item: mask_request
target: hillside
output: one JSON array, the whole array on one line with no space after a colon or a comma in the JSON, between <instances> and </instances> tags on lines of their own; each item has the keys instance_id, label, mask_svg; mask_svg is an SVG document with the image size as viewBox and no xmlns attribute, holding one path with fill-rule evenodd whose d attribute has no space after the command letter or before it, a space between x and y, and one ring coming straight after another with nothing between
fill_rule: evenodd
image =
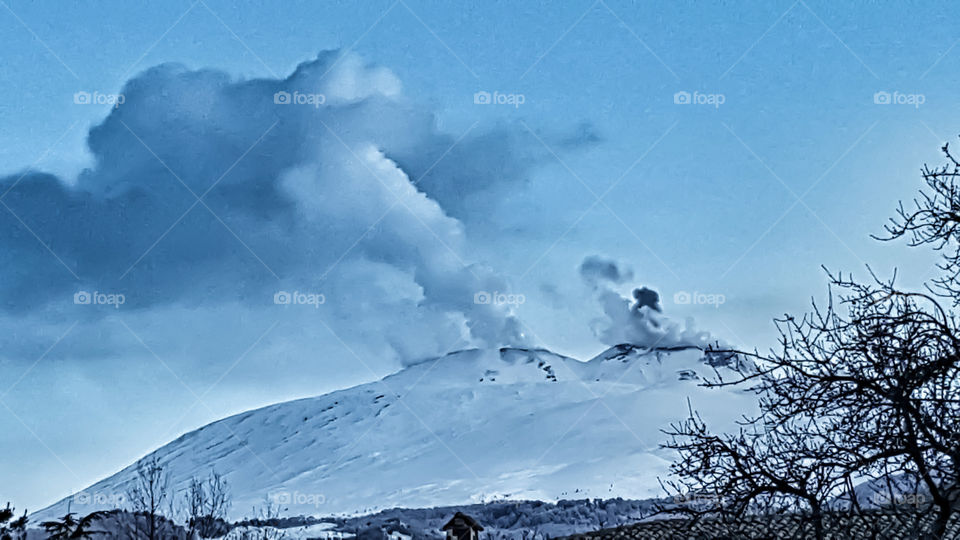
<instances>
[{"instance_id":1,"label":"hillside","mask_svg":"<svg viewBox=\"0 0 960 540\"><path fill-rule=\"evenodd\" d=\"M617 496L640 499L662 495L656 478L665 474L671 456L657 447L664 438L659 430L686 414L688 400L719 428L753 408L753 398L743 393L702 389L697 379L713 374L713 367L700 349L650 350L621 344L584 363L540 349L467 350L413 365L381 380L311 398L286 402L228 417L186 434L153 452L170 475L174 490L183 490L192 476L205 476L213 469L225 475L234 498L230 518L246 517L268 497L283 506L285 515L331 515L374 511L398 506L421 507L472 503L501 498L546 500ZM134 464L84 490L84 501L112 500L126 492L136 474ZM68 498L32 516L35 521L66 512ZM73 511L93 511L97 504L74 505ZM722 370L725 359L711 361Z\"/></svg>"}]
</instances>

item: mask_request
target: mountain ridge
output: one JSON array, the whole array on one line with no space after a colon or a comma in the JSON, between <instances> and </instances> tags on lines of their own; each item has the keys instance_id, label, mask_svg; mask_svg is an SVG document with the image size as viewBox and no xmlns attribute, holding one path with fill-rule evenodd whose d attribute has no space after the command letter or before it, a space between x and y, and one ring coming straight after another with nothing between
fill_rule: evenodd
<instances>
[{"instance_id":1,"label":"mountain ridge","mask_svg":"<svg viewBox=\"0 0 960 540\"><path fill-rule=\"evenodd\" d=\"M322 515L347 514L391 507L470 503L495 497L551 500L577 493L588 496L645 498L660 495L656 477L666 473L670 456L659 447L662 428L686 415L686 397L707 405L710 415L727 422L740 415L753 401L742 393L702 389L696 381L715 373L709 357L698 347L656 349L621 343L586 361L532 348L468 349L408 365L383 379L313 397L278 403L228 416L183 435L142 458L156 457L170 474L172 491L179 497L192 477L204 477L213 469L225 476L234 498L231 518L241 518L266 497L283 507L288 515ZM68 506L80 513L107 507L99 502L121 500L135 478L136 463L34 514L35 520L65 513Z\"/></svg>"}]
</instances>

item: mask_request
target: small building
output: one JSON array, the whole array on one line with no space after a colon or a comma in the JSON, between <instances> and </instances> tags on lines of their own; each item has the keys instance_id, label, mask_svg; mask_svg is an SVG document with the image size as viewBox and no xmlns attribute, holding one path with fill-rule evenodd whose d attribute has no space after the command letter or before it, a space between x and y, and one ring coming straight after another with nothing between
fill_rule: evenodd
<instances>
[{"instance_id":1,"label":"small building","mask_svg":"<svg viewBox=\"0 0 960 540\"><path fill-rule=\"evenodd\" d=\"M479 536L479 532L485 530L476 520L469 516L458 511L454 515L440 530L445 531L447 540L478 540Z\"/></svg>"}]
</instances>

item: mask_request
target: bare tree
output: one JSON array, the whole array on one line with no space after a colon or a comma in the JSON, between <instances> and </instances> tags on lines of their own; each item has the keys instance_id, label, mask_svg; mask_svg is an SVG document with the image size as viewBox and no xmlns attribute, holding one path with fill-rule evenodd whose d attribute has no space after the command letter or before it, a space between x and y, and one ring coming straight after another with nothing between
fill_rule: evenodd
<instances>
[{"instance_id":1,"label":"bare tree","mask_svg":"<svg viewBox=\"0 0 960 540\"><path fill-rule=\"evenodd\" d=\"M826 463L831 456L823 438L809 432L820 428L789 420L778 426L765 426L755 418L744 421L738 433L717 435L711 433L699 415L691 411L690 418L666 431L672 439L663 446L678 451L680 458L671 467L677 479L666 482L665 487L673 495L671 503L662 509L700 517L715 514L726 519L737 520L749 513L792 513L804 517L812 526L812 537L824 538L823 517L826 499L841 486L839 475Z\"/></svg>"},{"instance_id":2,"label":"bare tree","mask_svg":"<svg viewBox=\"0 0 960 540\"><path fill-rule=\"evenodd\" d=\"M952 165L936 170L924 169L924 177L933 194L922 193L914 213L899 209L900 218L888 230L894 235L913 234L913 245L930 244L945 252L941 276L927 294L898 290L894 278L863 283L827 272L832 289L824 308L814 304L812 311L798 319L788 315L776 322L781 336L779 350L763 355L754 352L716 351L753 360L732 365L733 377L716 376L706 387L741 386L758 395L761 414L743 419L738 434L713 434L693 410L686 421L670 426L667 447L678 451L679 458L672 468L675 479L664 484L668 491L689 499L691 493L704 498L693 513L738 516L761 510L808 514L816 537L824 538L825 510L863 513L862 502L853 485L865 483L887 494L884 506L904 513L931 512L935 517L928 534L939 538L960 510L960 326L954 314L940 303L945 296L960 305L960 185L960 166L943 147Z\"/></svg>"},{"instance_id":3,"label":"bare tree","mask_svg":"<svg viewBox=\"0 0 960 540\"><path fill-rule=\"evenodd\" d=\"M137 476L134 486L128 490L127 498L135 514L143 515L146 519L146 535L148 540L157 540L157 528L162 506L168 495L169 481L169 476L164 470L157 457L153 456L137 462Z\"/></svg>"},{"instance_id":4,"label":"bare tree","mask_svg":"<svg viewBox=\"0 0 960 540\"><path fill-rule=\"evenodd\" d=\"M671 440L666 446L679 451L680 459L672 468L680 480L668 487L707 490L718 502L706 510L739 514L760 508L809 512L815 524L822 522L824 506L831 501L845 499L845 508L857 512L862 501L853 493L854 483L873 479L895 496L925 503L938 515L932 533L942 534L960 502L960 329L955 318L941 307L933 295L897 291L892 282L866 285L834 275L830 280L843 294L799 320L789 317L778 321L781 331L781 352L764 355L739 353L754 359L754 368L737 367L733 380L712 380L706 386L746 385L759 396L761 415L743 420L740 434L713 435L696 415L668 430ZM846 307L846 313L838 312L838 304Z\"/></svg>"},{"instance_id":5,"label":"bare tree","mask_svg":"<svg viewBox=\"0 0 960 540\"><path fill-rule=\"evenodd\" d=\"M203 538L210 538L224 533L222 525L230 506L230 496L227 483L219 473L213 470L205 482L197 478L192 478L186 494L186 503L188 523L188 528Z\"/></svg>"},{"instance_id":6,"label":"bare tree","mask_svg":"<svg viewBox=\"0 0 960 540\"><path fill-rule=\"evenodd\" d=\"M253 513L255 517L251 522L252 527L242 532L242 536L241 540L282 540L287 538L287 534L280 528L276 526L282 510L280 505L274 501L270 496L265 497L263 507L253 509ZM355 536L359 539L359 524Z\"/></svg>"},{"instance_id":7,"label":"bare tree","mask_svg":"<svg viewBox=\"0 0 960 540\"><path fill-rule=\"evenodd\" d=\"M887 234L876 238L883 240L892 240L906 237L911 246L928 245L942 253L941 276L934 279L932 288L937 294L951 298L955 306L960 304L960 162L951 154L948 143L941 148L947 162L937 167L924 166L921 171L926 186L913 201L912 207L905 207L901 201L896 211L896 215L885 228Z\"/></svg>"}]
</instances>

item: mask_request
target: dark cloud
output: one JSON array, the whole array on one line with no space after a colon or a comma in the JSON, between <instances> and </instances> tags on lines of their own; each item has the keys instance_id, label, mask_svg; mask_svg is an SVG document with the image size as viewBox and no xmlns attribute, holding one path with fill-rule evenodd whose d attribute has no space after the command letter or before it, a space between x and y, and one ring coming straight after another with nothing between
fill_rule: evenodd
<instances>
[{"instance_id":1,"label":"dark cloud","mask_svg":"<svg viewBox=\"0 0 960 540\"><path fill-rule=\"evenodd\" d=\"M611 282L615 284L621 284L633 278L633 272L628 268L622 267L615 261L595 255L585 257L579 268L579 272L582 278L589 284L594 285L603 282Z\"/></svg>"},{"instance_id":2,"label":"dark cloud","mask_svg":"<svg viewBox=\"0 0 960 540\"><path fill-rule=\"evenodd\" d=\"M633 290L633 297L636 302L633 309L638 310L643 307L647 307L658 312L662 311L659 302L659 293L646 287Z\"/></svg>"},{"instance_id":3,"label":"dark cloud","mask_svg":"<svg viewBox=\"0 0 960 540\"><path fill-rule=\"evenodd\" d=\"M682 323L673 320L660 313L659 309L648 303L650 298L658 293L647 288L648 294L643 295L647 303L639 299L635 302L608 288L600 288L597 297L604 315L594 320L592 327L598 338L607 345L626 343L648 347L706 346L713 341L709 333L696 330L691 318ZM635 299L643 289L635 289L634 293Z\"/></svg>"},{"instance_id":4,"label":"dark cloud","mask_svg":"<svg viewBox=\"0 0 960 540\"><path fill-rule=\"evenodd\" d=\"M647 287L635 288L632 293L632 299L622 295L612 287L633 279L633 273L614 261L595 255L585 257L580 266L580 274L585 283L591 286L603 316L594 319L591 326L598 339L608 345L627 343L648 347L705 346L711 342L711 334L695 330L692 319L679 323L663 315L658 291Z\"/></svg>"},{"instance_id":5,"label":"dark cloud","mask_svg":"<svg viewBox=\"0 0 960 540\"><path fill-rule=\"evenodd\" d=\"M356 56L327 52L301 65L286 79L237 80L218 70L191 70L176 64L159 65L130 80L122 90L126 101L89 132L88 143L96 164L71 182L38 172L0 178L0 192L9 210L0 212L0 246L9 262L0 271L0 307L11 314L55 307L70 310L77 290L116 292L126 297L125 309L235 302L272 308L275 291L321 291L327 296L326 313L344 322L344 333L357 332L369 339L369 328L395 327L390 321L406 321L379 337L406 356L429 353L413 343L408 323L450 335L436 340L453 345L459 332L466 341L493 346L524 341L509 307L474 302L476 292L509 290L509 284L493 270L468 260L464 230L472 209L463 202L522 183L536 156L526 135L507 127L474 133L461 141L437 129L434 114L414 105L402 95L400 81L387 69L366 64ZM365 330L356 329L361 316Z\"/></svg>"},{"instance_id":6,"label":"dark cloud","mask_svg":"<svg viewBox=\"0 0 960 540\"><path fill-rule=\"evenodd\" d=\"M489 225L489 211L499 201L513 194L520 188L528 185L532 171L539 165L556 160L556 156L541 141L559 150L572 151L590 147L598 140L591 125L583 123L570 133L533 135L525 126L501 125L484 132L470 132L458 142L452 135L438 135L429 147L390 149L386 151L416 182L419 187L440 203L449 214L468 224L475 223Z\"/></svg>"}]
</instances>

